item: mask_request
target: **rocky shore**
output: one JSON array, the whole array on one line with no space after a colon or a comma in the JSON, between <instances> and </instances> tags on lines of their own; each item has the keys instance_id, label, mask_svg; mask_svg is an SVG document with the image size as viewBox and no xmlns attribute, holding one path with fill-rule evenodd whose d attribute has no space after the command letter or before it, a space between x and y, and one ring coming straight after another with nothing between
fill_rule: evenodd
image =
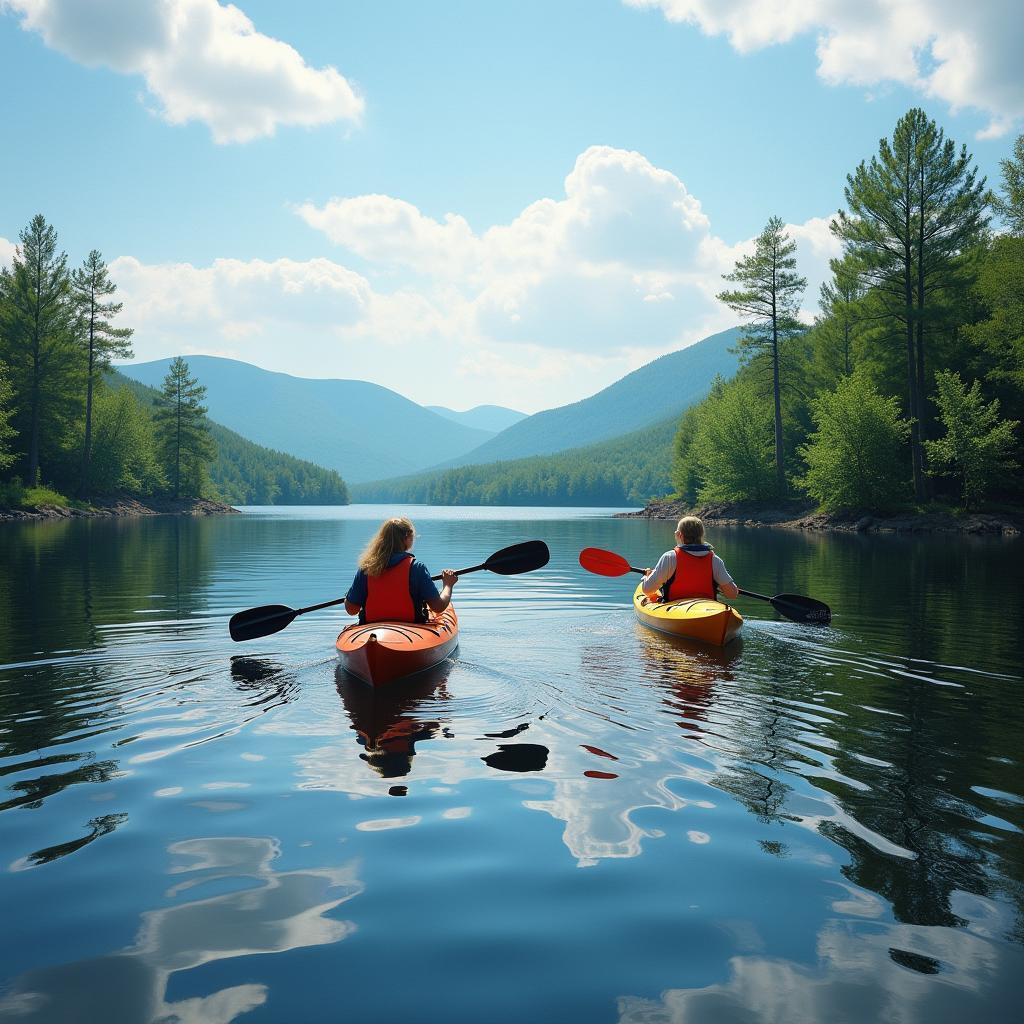
<instances>
[{"instance_id":1,"label":"rocky shore","mask_svg":"<svg viewBox=\"0 0 1024 1024\"><path fill-rule=\"evenodd\" d=\"M933 533L1016 536L1024 532L1024 513L1012 512L955 514L941 510L890 514L866 513L824 513L812 504L798 502L765 504L748 502L707 504L694 509L683 502L665 499L652 501L639 512L617 513L617 517L675 520L684 515L693 514L702 518L708 525L734 525L864 533L881 532L902 534Z\"/></svg>"},{"instance_id":2,"label":"rocky shore","mask_svg":"<svg viewBox=\"0 0 1024 1024\"><path fill-rule=\"evenodd\" d=\"M103 518L160 515L186 515L199 516L229 514L239 514L237 509L222 503L205 499L178 499L155 497L140 499L128 497L117 497L95 501L84 507L70 507L43 504L27 509L0 509L0 522L27 522L99 517Z\"/></svg>"}]
</instances>

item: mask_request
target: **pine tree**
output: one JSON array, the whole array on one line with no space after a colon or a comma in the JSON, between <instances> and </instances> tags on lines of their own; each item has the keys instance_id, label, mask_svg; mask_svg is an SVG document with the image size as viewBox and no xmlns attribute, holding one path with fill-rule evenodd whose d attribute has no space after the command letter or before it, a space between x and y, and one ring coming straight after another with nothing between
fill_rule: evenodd
<instances>
[{"instance_id":1,"label":"pine tree","mask_svg":"<svg viewBox=\"0 0 1024 1024\"><path fill-rule=\"evenodd\" d=\"M840 211L830 227L843 242L847 253L886 304L890 317L902 325L906 352L907 382L907 407L911 420L911 449L914 490L918 501L925 497L922 427L925 420L925 331L929 318L943 310L934 293L950 286L958 275L960 255L982 240L988 221L985 211L988 198L984 177L980 181L965 146L957 153L955 145L920 108L911 109L896 125L892 140L880 139L878 155L849 175L844 193L849 212Z\"/></svg>"},{"instance_id":2,"label":"pine tree","mask_svg":"<svg viewBox=\"0 0 1024 1024\"><path fill-rule=\"evenodd\" d=\"M1019 135L1015 141L1013 158L1004 158L1000 163L1003 180L1003 194L994 196L992 202L994 210L1005 222L1010 233L1017 237L1024 237L1024 135Z\"/></svg>"},{"instance_id":3,"label":"pine tree","mask_svg":"<svg viewBox=\"0 0 1024 1024\"><path fill-rule=\"evenodd\" d=\"M163 382L161 395L155 416L158 449L175 498L182 497L183 483L192 497L201 495L207 465L215 456L215 447L209 432L209 426L205 418L207 410L202 403L207 389L191 377L187 361L177 356L171 363Z\"/></svg>"},{"instance_id":4,"label":"pine tree","mask_svg":"<svg viewBox=\"0 0 1024 1024\"><path fill-rule=\"evenodd\" d=\"M133 354L129 340L134 332L129 328L113 327L112 319L121 311L123 304L106 301L116 290L116 285L110 280L107 267L99 251L92 249L81 267L74 272L71 278L72 300L75 306L77 331L80 342L87 350L87 367L85 425L80 486L80 494L88 495L90 483L90 465L92 450L93 392L100 373L109 368L111 357L128 358Z\"/></svg>"},{"instance_id":5,"label":"pine tree","mask_svg":"<svg viewBox=\"0 0 1024 1024\"><path fill-rule=\"evenodd\" d=\"M66 253L58 252L56 230L37 214L21 233L11 268L0 271L0 354L7 362L16 398L16 419L27 442L27 484L36 486L40 478L40 450L44 432L51 434L60 431L62 415L73 401L74 383L79 371L73 341Z\"/></svg>"},{"instance_id":6,"label":"pine tree","mask_svg":"<svg viewBox=\"0 0 1024 1024\"><path fill-rule=\"evenodd\" d=\"M767 351L771 354L774 409L775 455L776 486L780 495L786 490L781 401L780 346L783 341L804 329L798 318L798 311L806 280L795 272L795 257L796 245L784 231L784 224L780 217L772 217L756 241L754 254L738 261L733 272L722 276L725 280L739 284L739 289L721 292L717 297L737 313L750 319L744 327L740 347L754 352Z\"/></svg>"}]
</instances>

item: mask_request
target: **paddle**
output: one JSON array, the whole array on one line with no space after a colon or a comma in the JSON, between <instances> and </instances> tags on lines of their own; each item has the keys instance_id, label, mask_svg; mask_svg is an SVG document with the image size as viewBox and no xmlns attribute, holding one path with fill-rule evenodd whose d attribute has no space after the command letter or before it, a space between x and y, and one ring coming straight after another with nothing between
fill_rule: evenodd
<instances>
[{"instance_id":1,"label":"paddle","mask_svg":"<svg viewBox=\"0 0 1024 1024\"><path fill-rule=\"evenodd\" d=\"M831 620L831 612L829 606L817 600L799 595L789 594L781 594L770 597L740 588L739 593L746 596L769 602L782 615L794 621L805 623L828 624ZM613 552L596 548L587 548L580 552L579 560L582 567L595 574L611 577L616 577L631 572L644 574L644 570L631 565L621 556Z\"/></svg>"},{"instance_id":2,"label":"paddle","mask_svg":"<svg viewBox=\"0 0 1024 1024\"><path fill-rule=\"evenodd\" d=\"M299 609L295 609L282 605L261 606L236 613L229 621L229 631L233 640L240 642L270 635L285 628L297 617L306 613L344 603L344 597ZM486 570L502 575L513 575L533 571L546 565L549 559L549 549L543 541L528 541L499 550L490 556L484 563L456 571L458 576L481 570ZM440 580L441 574L430 578Z\"/></svg>"}]
</instances>

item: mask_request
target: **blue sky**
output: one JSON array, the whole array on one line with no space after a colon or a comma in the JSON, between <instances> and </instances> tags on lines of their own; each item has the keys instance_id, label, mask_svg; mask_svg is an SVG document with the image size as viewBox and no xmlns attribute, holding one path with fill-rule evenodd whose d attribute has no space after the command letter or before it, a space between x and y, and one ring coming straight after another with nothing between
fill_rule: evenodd
<instances>
[{"instance_id":1,"label":"blue sky","mask_svg":"<svg viewBox=\"0 0 1024 1024\"><path fill-rule=\"evenodd\" d=\"M676 349L732 322L713 297L722 273L775 213L794 226L811 308L831 252L827 221L841 203L844 178L911 105L921 105L959 142L966 142L992 183L1022 124L1024 89L1011 42L1024 26L1016 5L995 0L973 5L969 20L942 0L905 0L900 20L883 4L800 4L797 19L746 0L728 6L705 0L383 3L241 1L233 10L213 0L95 0L88 21L70 0L0 0L0 105L9 152L0 164L0 260L34 212L45 213L75 263L94 246L112 263L139 359L206 350L300 375L371 378L422 402L462 408L489 401L530 411L579 399L665 351Z\"/></svg>"}]
</instances>

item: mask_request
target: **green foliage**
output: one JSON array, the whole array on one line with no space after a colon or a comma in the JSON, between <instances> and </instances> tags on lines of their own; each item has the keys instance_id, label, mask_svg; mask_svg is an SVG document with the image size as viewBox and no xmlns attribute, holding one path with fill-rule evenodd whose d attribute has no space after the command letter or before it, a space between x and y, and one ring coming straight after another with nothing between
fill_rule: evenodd
<instances>
[{"instance_id":1,"label":"green foliage","mask_svg":"<svg viewBox=\"0 0 1024 1024\"><path fill-rule=\"evenodd\" d=\"M1001 236L994 239L981 262L977 280L977 291L987 313L986 318L965 328L966 336L985 353L989 380L1000 385L1008 385L1019 394L1024 388L1024 237Z\"/></svg>"},{"instance_id":2,"label":"green foliage","mask_svg":"<svg viewBox=\"0 0 1024 1024\"><path fill-rule=\"evenodd\" d=\"M152 494L166 486L166 479L157 460L152 418L129 390L123 389L112 391L103 387L97 394L95 400L91 469L93 486L98 494L125 491L143 495Z\"/></svg>"},{"instance_id":3,"label":"green foliage","mask_svg":"<svg viewBox=\"0 0 1024 1024\"><path fill-rule=\"evenodd\" d=\"M13 411L14 392L9 379L6 365L0 361L0 469L5 469L12 465L16 458L15 454L11 449L11 442L16 435L16 431L9 421Z\"/></svg>"},{"instance_id":4,"label":"green foliage","mask_svg":"<svg viewBox=\"0 0 1024 1024\"><path fill-rule=\"evenodd\" d=\"M807 472L799 481L802 487L826 509L880 510L897 504L907 496L907 476L902 450L909 433L909 424L900 417L900 404L898 398L881 396L864 374L856 373L841 380L834 390L822 393L812 404L816 429L799 451L807 466Z\"/></svg>"},{"instance_id":5,"label":"green foliage","mask_svg":"<svg viewBox=\"0 0 1024 1024\"><path fill-rule=\"evenodd\" d=\"M986 231L988 191L964 146L959 151L922 109L914 108L898 121L891 139L880 139L878 155L860 164L848 178L844 193L849 211L841 211L830 227L843 242L845 260L859 271L888 327L878 332L877 339L903 349L908 414L911 419L911 464L916 497L924 498L922 433L930 421L926 404L928 351L935 336L943 337L954 325L949 322L957 294L965 288L963 255L978 245Z\"/></svg>"},{"instance_id":6,"label":"green foliage","mask_svg":"<svg viewBox=\"0 0 1024 1024\"><path fill-rule=\"evenodd\" d=\"M703 501L766 500L780 495L773 460L773 412L771 402L762 395L750 375L741 373L732 381L714 390L696 412L696 431L691 444L691 455L696 474L700 481L697 497Z\"/></svg>"},{"instance_id":7,"label":"green foliage","mask_svg":"<svg viewBox=\"0 0 1024 1024\"><path fill-rule=\"evenodd\" d=\"M16 509L30 509L40 505L53 505L66 507L72 504L66 496L50 487L40 485L27 488L20 477L15 476L5 483L0 483L0 507Z\"/></svg>"},{"instance_id":8,"label":"green foliage","mask_svg":"<svg viewBox=\"0 0 1024 1024\"><path fill-rule=\"evenodd\" d=\"M353 486L357 500L409 503L488 505L625 506L640 504L668 492L672 439L677 425L675 416L652 426L606 442L554 454L459 468Z\"/></svg>"},{"instance_id":9,"label":"green foliage","mask_svg":"<svg viewBox=\"0 0 1024 1024\"><path fill-rule=\"evenodd\" d=\"M695 502L700 484L699 468L696 461L693 443L697 433L699 403L687 409L681 417L673 441L673 460L671 478L674 493L691 504ZM712 387L712 393L721 390L722 384L721 378L717 378Z\"/></svg>"},{"instance_id":10,"label":"green foliage","mask_svg":"<svg viewBox=\"0 0 1024 1024\"><path fill-rule=\"evenodd\" d=\"M81 393L77 385L81 366L74 343L66 254L58 251L57 232L38 214L21 233L11 267L0 270L0 357L8 366L14 393L14 423L22 443L27 477L31 484L39 481L41 459L59 449L80 410Z\"/></svg>"},{"instance_id":11,"label":"green foliage","mask_svg":"<svg viewBox=\"0 0 1024 1024\"><path fill-rule=\"evenodd\" d=\"M740 259L732 272L722 276L741 287L719 293L718 298L746 320L740 344L741 351L757 353L770 352L771 360L776 473L776 490L781 493L785 488L783 425L781 403L782 382L780 348L782 342L805 329L798 316L801 298L807 281L796 273L796 243L785 233L783 220L774 215L756 241L754 254Z\"/></svg>"},{"instance_id":12,"label":"green foliage","mask_svg":"<svg viewBox=\"0 0 1024 1024\"><path fill-rule=\"evenodd\" d=\"M1015 141L1013 158L1004 158L1001 162L1003 182L1003 194L994 196L992 203L995 212L1003 219L1012 235L1019 237L1024 236L1024 135L1019 135Z\"/></svg>"},{"instance_id":13,"label":"green foliage","mask_svg":"<svg viewBox=\"0 0 1024 1024\"><path fill-rule=\"evenodd\" d=\"M206 389L190 376L188 363L178 356L170 364L157 405L155 415L157 449L174 497L189 496L201 496L207 491L208 477L208 464L216 454L206 418L207 409L202 403Z\"/></svg>"},{"instance_id":14,"label":"green foliage","mask_svg":"<svg viewBox=\"0 0 1024 1024\"><path fill-rule=\"evenodd\" d=\"M89 492L92 451L93 395L98 373L109 368L111 357L129 358L132 354L130 341L132 329L114 327L112 320L121 310L123 304L106 301L116 291L116 287L109 277L108 269L98 250L91 250L82 266L71 274L71 303L73 311L75 336L86 357L86 400L80 489L83 494Z\"/></svg>"},{"instance_id":15,"label":"green foliage","mask_svg":"<svg viewBox=\"0 0 1024 1024\"><path fill-rule=\"evenodd\" d=\"M956 477L960 485L963 507L975 508L985 494L1019 465L1013 454L1014 433L1019 422L1000 418L998 400L985 404L978 380L968 390L957 372L943 371L936 375L936 401L946 433L938 440L925 442L935 473Z\"/></svg>"}]
</instances>

